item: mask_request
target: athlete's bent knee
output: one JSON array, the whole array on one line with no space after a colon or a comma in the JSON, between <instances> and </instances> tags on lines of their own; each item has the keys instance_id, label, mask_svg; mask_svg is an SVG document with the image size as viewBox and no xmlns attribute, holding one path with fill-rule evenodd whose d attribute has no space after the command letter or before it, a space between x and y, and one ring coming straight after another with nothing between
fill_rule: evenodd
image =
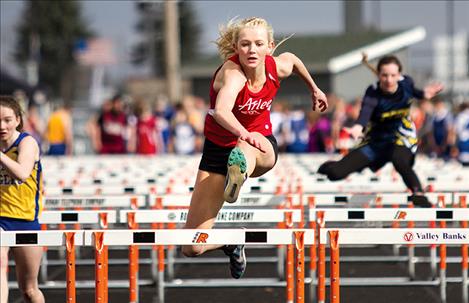
<instances>
[{"instance_id":1,"label":"athlete's bent knee","mask_svg":"<svg viewBox=\"0 0 469 303\"><path fill-rule=\"evenodd\" d=\"M190 245L185 245L183 246L182 247L182 253L187 257L196 257L201 255L202 253L203 255L204 250L202 246Z\"/></svg>"},{"instance_id":2,"label":"athlete's bent knee","mask_svg":"<svg viewBox=\"0 0 469 303\"><path fill-rule=\"evenodd\" d=\"M21 290L23 297L24 298L26 302L30 302L35 298L38 296L39 289L36 287L27 287L23 289L21 289Z\"/></svg>"},{"instance_id":3,"label":"athlete's bent knee","mask_svg":"<svg viewBox=\"0 0 469 303\"><path fill-rule=\"evenodd\" d=\"M318 173L326 175L329 180L334 181L340 180L345 178L347 176L342 172L340 170L338 166L337 168L337 162L331 161L323 164L319 167L318 172Z\"/></svg>"},{"instance_id":4,"label":"athlete's bent knee","mask_svg":"<svg viewBox=\"0 0 469 303\"><path fill-rule=\"evenodd\" d=\"M340 172L335 170L331 170L327 175L329 180L332 181L336 181L344 179L346 176L346 175Z\"/></svg>"}]
</instances>

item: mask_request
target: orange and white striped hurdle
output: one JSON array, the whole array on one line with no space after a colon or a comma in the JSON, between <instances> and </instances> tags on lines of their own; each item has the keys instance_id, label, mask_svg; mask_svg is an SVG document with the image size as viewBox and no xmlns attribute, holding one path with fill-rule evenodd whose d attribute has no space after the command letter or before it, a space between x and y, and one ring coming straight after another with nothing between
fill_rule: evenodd
<instances>
[{"instance_id":1,"label":"orange and white striped hurdle","mask_svg":"<svg viewBox=\"0 0 469 303\"><path fill-rule=\"evenodd\" d=\"M331 250L330 261L330 292L331 303L340 303L340 277L339 273L340 261L340 255L339 250L341 245L362 244L413 244L432 245L430 244L445 245L465 245L469 244L469 229L465 228L443 228L437 229L425 228L406 228L400 229L378 228L342 228L338 229L332 228L325 228L320 231L319 237L321 245L329 245ZM442 301L446 302L445 290L446 284L441 283L441 289ZM468 281L463 279L463 287L467 292ZM467 258L464 260L466 263L462 268L467 270ZM444 264L444 256L441 256L441 263ZM325 287L325 283L321 287Z\"/></svg>"},{"instance_id":2,"label":"orange and white striped hurdle","mask_svg":"<svg viewBox=\"0 0 469 303\"><path fill-rule=\"evenodd\" d=\"M106 287L107 275L107 257L104 252L107 246L136 245L202 245L206 244L237 245L241 244L248 245L294 245L297 257L296 264L296 302L304 303L304 245L311 245L314 241L314 231L302 229L226 229L192 230L96 230L17 232L1 231L0 246L14 247L19 246L66 246L67 250L66 270L67 282L67 302L76 302L74 250L75 246L92 246L95 250L95 281L96 285L95 302L107 302L107 291ZM164 302L164 294L159 294L160 302ZM203 241L194 241L201 235L203 235Z\"/></svg>"}]
</instances>

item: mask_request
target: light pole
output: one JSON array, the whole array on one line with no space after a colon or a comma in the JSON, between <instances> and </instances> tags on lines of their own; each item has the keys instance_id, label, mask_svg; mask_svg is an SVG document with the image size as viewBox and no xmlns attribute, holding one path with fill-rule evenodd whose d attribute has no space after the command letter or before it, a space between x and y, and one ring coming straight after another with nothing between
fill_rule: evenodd
<instances>
[{"instance_id":1,"label":"light pole","mask_svg":"<svg viewBox=\"0 0 469 303\"><path fill-rule=\"evenodd\" d=\"M447 49L448 53L448 83L448 95L451 102L453 104L454 85L455 75L454 56L455 52L454 37L454 0L446 1L446 22L448 41L448 45Z\"/></svg>"},{"instance_id":2,"label":"light pole","mask_svg":"<svg viewBox=\"0 0 469 303\"><path fill-rule=\"evenodd\" d=\"M169 98L172 103L181 102L181 77L180 54L180 42L178 5L177 1L166 0L164 4L165 20L164 25L165 45L166 73L167 89Z\"/></svg>"}]
</instances>

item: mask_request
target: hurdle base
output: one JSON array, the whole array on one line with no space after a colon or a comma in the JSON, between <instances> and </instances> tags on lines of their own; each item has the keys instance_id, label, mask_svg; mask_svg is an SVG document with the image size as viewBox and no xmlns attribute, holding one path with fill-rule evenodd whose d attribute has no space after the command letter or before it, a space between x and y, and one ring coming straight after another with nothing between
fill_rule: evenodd
<instances>
[{"instance_id":1,"label":"hurdle base","mask_svg":"<svg viewBox=\"0 0 469 303\"><path fill-rule=\"evenodd\" d=\"M384 277L377 277L355 278L352 277L348 278L344 278L340 277L340 286L347 286L354 287L356 286L363 287L363 285L380 287L383 286L396 286L400 287L407 286L440 286L440 279L425 281L423 280L419 281L415 281L411 280L407 277L392 277L388 278ZM305 278L305 284L311 284L311 278ZM330 285L330 279L326 277L326 285ZM456 281L458 278L454 278L453 282L457 283L458 281ZM459 277L459 282L462 280Z\"/></svg>"},{"instance_id":2,"label":"hurdle base","mask_svg":"<svg viewBox=\"0 0 469 303\"><path fill-rule=\"evenodd\" d=\"M278 279L270 278L243 278L238 280L232 279L223 279L176 279L171 282L165 282L165 288L178 288L183 287L192 288L215 287L286 287L286 281L279 281Z\"/></svg>"},{"instance_id":3,"label":"hurdle base","mask_svg":"<svg viewBox=\"0 0 469 303\"><path fill-rule=\"evenodd\" d=\"M173 261L174 264L226 264L227 262L227 258L208 257L205 257L201 258L175 258ZM274 263L278 262L278 258L276 257L251 257L250 255L249 259L249 263Z\"/></svg>"},{"instance_id":4,"label":"hurdle base","mask_svg":"<svg viewBox=\"0 0 469 303\"><path fill-rule=\"evenodd\" d=\"M66 289L66 281L49 281L45 283L41 283L38 285L39 289ZM129 280L109 280L108 283L108 288L117 288L115 289L124 288L129 288ZM75 287L78 289L91 289L96 287L95 281L76 281ZM154 281L150 279L140 279L138 286L151 286L156 285ZM13 282L8 282L9 289L18 289L17 281Z\"/></svg>"}]
</instances>

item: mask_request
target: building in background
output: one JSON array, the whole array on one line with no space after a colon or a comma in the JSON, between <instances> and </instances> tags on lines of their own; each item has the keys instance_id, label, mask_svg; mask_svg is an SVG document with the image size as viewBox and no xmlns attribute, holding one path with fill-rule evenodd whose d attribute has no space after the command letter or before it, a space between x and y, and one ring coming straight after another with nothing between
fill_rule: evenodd
<instances>
[{"instance_id":1,"label":"building in background","mask_svg":"<svg viewBox=\"0 0 469 303\"><path fill-rule=\"evenodd\" d=\"M465 99L469 98L469 63L468 59L469 49L469 37L467 32L462 31L452 36L437 36L433 41L433 49L434 53L433 62L433 78L443 82L447 88L449 94L455 102L460 103Z\"/></svg>"}]
</instances>

